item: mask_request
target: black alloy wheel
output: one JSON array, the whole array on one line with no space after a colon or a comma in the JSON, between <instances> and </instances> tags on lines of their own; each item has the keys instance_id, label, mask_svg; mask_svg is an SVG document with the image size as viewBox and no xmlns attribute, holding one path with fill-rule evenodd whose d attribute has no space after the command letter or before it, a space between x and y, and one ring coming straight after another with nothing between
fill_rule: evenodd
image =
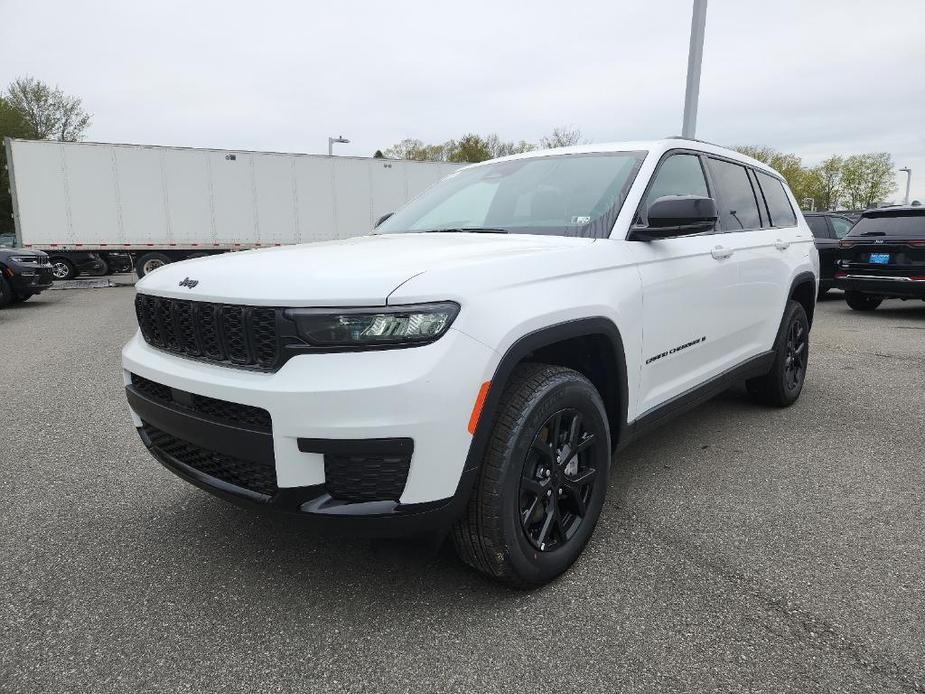
<instances>
[{"instance_id":1,"label":"black alloy wheel","mask_svg":"<svg viewBox=\"0 0 925 694\"><path fill-rule=\"evenodd\" d=\"M515 588L532 588L549 582L567 570L576 560L591 537L601 513L607 490L611 452L608 415L600 393L585 375L564 366L526 362L515 367L495 407L486 405L476 432L477 438L483 426L489 429L478 477L464 513L453 526L452 540L461 559L478 570Z\"/></svg>"},{"instance_id":2,"label":"black alloy wheel","mask_svg":"<svg viewBox=\"0 0 925 694\"><path fill-rule=\"evenodd\" d=\"M575 409L569 408L557 412L547 419L536 434L525 460L520 486L520 522L527 539L540 552L553 551L563 546L575 535L585 518L597 476L590 449L599 443L598 438L585 427L582 414Z\"/></svg>"},{"instance_id":3,"label":"black alloy wheel","mask_svg":"<svg viewBox=\"0 0 925 694\"><path fill-rule=\"evenodd\" d=\"M802 322L794 321L789 328L786 346L786 355L784 363L784 369L787 387L792 390L800 386L805 378L807 362L806 358L808 346L807 333Z\"/></svg>"}]
</instances>

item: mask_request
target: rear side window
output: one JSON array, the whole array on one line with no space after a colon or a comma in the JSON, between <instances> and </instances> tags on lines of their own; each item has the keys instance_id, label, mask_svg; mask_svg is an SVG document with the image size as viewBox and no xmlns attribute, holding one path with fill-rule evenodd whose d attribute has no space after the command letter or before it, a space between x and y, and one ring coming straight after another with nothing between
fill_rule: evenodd
<instances>
[{"instance_id":1,"label":"rear side window","mask_svg":"<svg viewBox=\"0 0 925 694\"><path fill-rule=\"evenodd\" d=\"M819 238L829 238L829 235L826 223L824 217L818 216L806 216L805 219L814 237Z\"/></svg>"},{"instance_id":2,"label":"rear side window","mask_svg":"<svg viewBox=\"0 0 925 694\"><path fill-rule=\"evenodd\" d=\"M777 179L760 171L756 171L756 175L768 206L771 220L772 227L788 227L796 225L796 217L782 183ZM819 236L814 229L813 231L814 236ZM817 218L824 223L822 218Z\"/></svg>"},{"instance_id":3,"label":"rear side window","mask_svg":"<svg viewBox=\"0 0 925 694\"><path fill-rule=\"evenodd\" d=\"M832 225L835 235L839 239L845 238L853 226L853 222L848 219L841 217L830 217L830 221Z\"/></svg>"},{"instance_id":4,"label":"rear side window","mask_svg":"<svg viewBox=\"0 0 925 694\"><path fill-rule=\"evenodd\" d=\"M865 216L860 219L851 230L849 237L868 236L883 236L917 238L925 240L925 213L906 215L894 215L896 214L869 217Z\"/></svg>"},{"instance_id":5,"label":"rear side window","mask_svg":"<svg viewBox=\"0 0 925 694\"><path fill-rule=\"evenodd\" d=\"M717 200L719 216L723 229L730 231L758 229L762 226L755 194L745 167L737 164L710 158L709 167L717 188Z\"/></svg>"},{"instance_id":6,"label":"rear side window","mask_svg":"<svg viewBox=\"0 0 925 694\"><path fill-rule=\"evenodd\" d=\"M674 195L696 195L705 197L709 195L699 156L688 154L675 154L666 159L659 168L643 203L641 214L644 218L650 205L660 197Z\"/></svg>"}]
</instances>

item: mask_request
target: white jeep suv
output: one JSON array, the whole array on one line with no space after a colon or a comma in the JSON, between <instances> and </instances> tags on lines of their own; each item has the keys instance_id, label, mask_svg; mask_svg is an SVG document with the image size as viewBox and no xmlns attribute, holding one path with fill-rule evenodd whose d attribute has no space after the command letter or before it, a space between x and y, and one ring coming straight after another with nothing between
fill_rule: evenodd
<instances>
[{"instance_id":1,"label":"white jeep suv","mask_svg":"<svg viewBox=\"0 0 925 694\"><path fill-rule=\"evenodd\" d=\"M543 584L569 567L587 543L602 509L613 452L674 414L742 381L761 402L784 407L798 399L805 377L819 266L812 235L783 179L766 165L735 152L698 141L670 140L582 146L506 157L462 168L409 203L364 237L292 247L243 252L167 265L137 283L138 332L123 350L124 380L134 423L150 452L173 473L215 494L246 506L286 513L351 533L381 535L450 534L462 560L515 587Z\"/></svg>"}]
</instances>

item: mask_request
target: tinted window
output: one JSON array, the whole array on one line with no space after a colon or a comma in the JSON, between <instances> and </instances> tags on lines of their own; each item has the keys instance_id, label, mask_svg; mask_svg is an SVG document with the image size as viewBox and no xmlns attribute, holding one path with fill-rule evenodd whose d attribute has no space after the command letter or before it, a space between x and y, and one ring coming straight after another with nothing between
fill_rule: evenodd
<instances>
[{"instance_id":1,"label":"tinted window","mask_svg":"<svg viewBox=\"0 0 925 694\"><path fill-rule=\"evenodd\" d=\"M818 216L806 216L805 219L814 237L819 238L829 238L828 229L824 217Z\"/></svg>"},{"instance_id":2,"label":"tinted window","mask_svg":"<svg viewBox=\"0 0 925 694\"><path fill-rule=\"evenodd\" d=\"M643 203L641 213L645 215L650 205L660 197L672 195L696 195L705 197L709 195L705 177L698 156L687 154L677 154L671 156L661 164Z\"/></svg>"},{"instance_id":3,"label":"tinted window","mask_svg":"<svg viewBox=\"0 0 925 694\"><path fill-rule=\"evenodd\" d=\"M796 225L796 217L786 193L780 180L757 170L757 178L768 206L771 217L771 224L776 227L787 227ZM819 235L814 231L814 235Z\"/></svg>"},{"instance_id":4,"label":"tinted window","mask_svg":"<svg viewBox=\"0 0 925 694\"><path fill-rule=\"evenodd\" d=\"M840 239L844 238L846 236L853 226L853 222L843 217L830 217L830 221L834 230L836 237Z\"/></svg>"},{"instance_id":5,"label":"tinted window","mask_svg":"<svg viewBox=\"0 0 925 694\"><path fill-rule=\"evenodd\" d=\"M761 223L756 198L745 167L737 164L714 159L709 159L709 166L717 187L717 200L719 216L723 228L727 230L756 229L761 227Z\"/></svg>"},{"instance_id":6,"label":"tinted window","mask_svg":"<svg viewBox=\"0 0 925 694\"><path fill-rule=\"evenodd\" d=\"M909 237L925 239L925 213L905 215L893 215L869 217L863 216L853 227L849 235L853 237L860 236L888 236Z\"/></svg>"},{"instance_id":7,"label":"tinted window","mask_svg":"<svg viewBox=\"0 0 925 694\"><path fill-rule=\"evenodd\" d=\"M532 157L495 162L464 169L444 179L404 206L376 229L376 233L423 232L471 228L490 228L515 233L594 237L607 237L646 152L616 152L597 154L578 154Z\"/></svg>"}]
</instances>

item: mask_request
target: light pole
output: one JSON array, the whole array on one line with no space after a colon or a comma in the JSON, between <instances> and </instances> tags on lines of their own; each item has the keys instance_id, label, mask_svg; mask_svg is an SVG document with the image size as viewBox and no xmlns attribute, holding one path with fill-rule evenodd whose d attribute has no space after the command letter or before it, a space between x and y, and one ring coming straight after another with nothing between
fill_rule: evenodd
<instances>
[{"instance_id":1,"label":"light pole","mask_svg":"<svg viewBox=\"0 0 925 694\"><path fill-rule=\"evenodd\" d=\"M899 169L900 172L905 172L907 175L907 179L904 200L904 205L908 205L909 203L911 180L911 175L912 171L910 167L904 167Z\"/></svg>"},{"instance_id":2,"label":"light pole","mask_svg":"<svg viewBox=\"0 0 925 694\"><path fill-rule=\"evenodd\" d=\"M345 144L351 141L341 136L336 137L338 138L328 137L328 155L331 156L333 155L333 145L336 143L341 143Z\"/></svg>"},{"instance_id":3,"label":"light pole","mask_svg":"<svg viewBox=\"0 0 925 694\"><path fill-rule=\"evenodd\" d=\"M707 0L693 0L693 6L686 87L682 127L682 137L690 139L695 138L703 47L707 4Z\"/></svg>"}]
</instances>

